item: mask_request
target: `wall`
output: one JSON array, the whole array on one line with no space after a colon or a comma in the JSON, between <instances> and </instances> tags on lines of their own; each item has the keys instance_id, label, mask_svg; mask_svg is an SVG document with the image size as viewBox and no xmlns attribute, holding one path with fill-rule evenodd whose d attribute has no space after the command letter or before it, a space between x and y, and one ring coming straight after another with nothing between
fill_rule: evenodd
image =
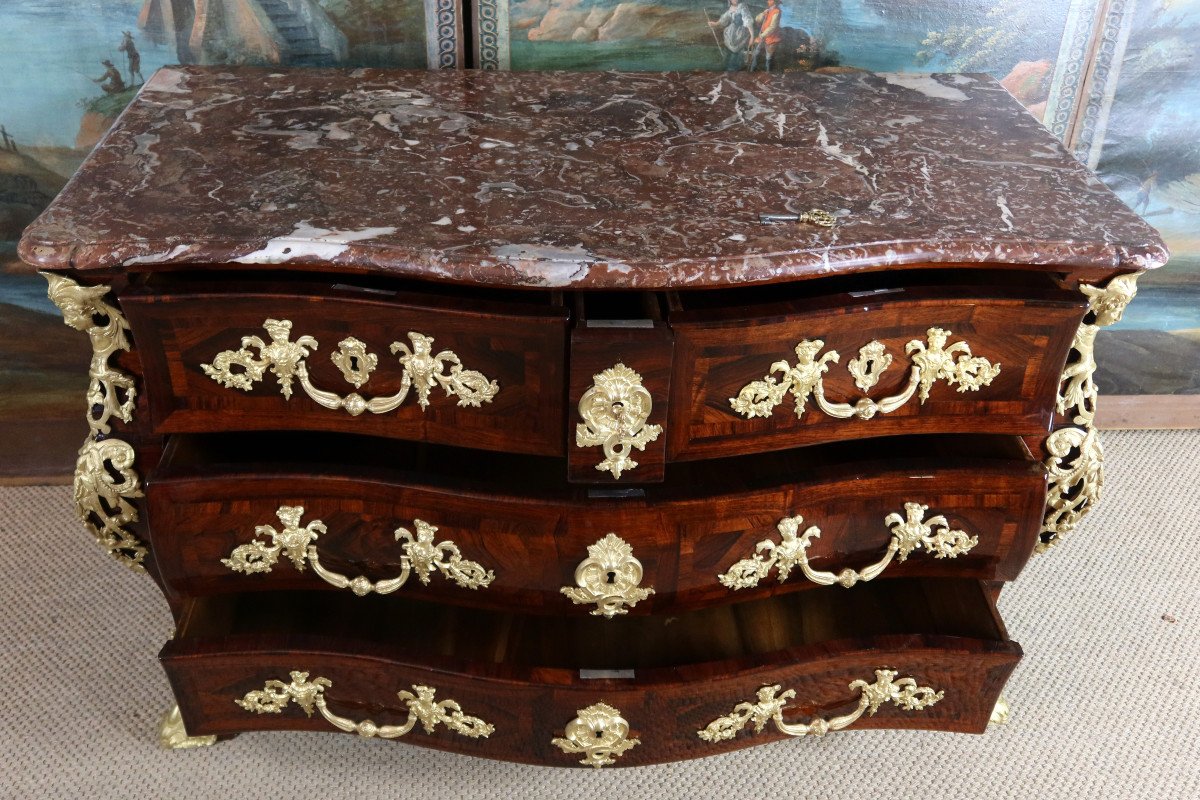
<instances>
[{"instance_id":1,"label":"wall","mask_svg":"<svg viewBox=\"0 0 1200 800\"><path fill-rule=\"evenodd\" d=\"M1200 140L1194 135L1200 111L1200 0L781 0L784 39L772 67L776 70L985 71L995 76L1127 202L1163 231L1174 254L1169 266L1148 278L1122 324L1100 337L1100 387L1107 394L1174 396L1138 400L1132 407L1133 422L1170 408L1175 420L1200 419L1200 326ZM385 65L411 67L462 65L457 8L451 0L27 0L0 4L5 46L0 51L0 125L11 139L0 141L0 359L0 476L66 474L81 428L86 342L66 329L44 295L44 283L20 264L13 249L21 230L57 192L136 90L106 94L96 82L108 58L132 87L140 82L117 47L128 30L141 54L141 74L173 62ZM746 69L723 55L707 20L717 20L728 6L719 0L474 0L475 64L491 68ZM278 15L296 10L313 25L314 49L304 33L281 36ZM746 0L757 14L767 0Z\"/></svg>"}]
</instances>

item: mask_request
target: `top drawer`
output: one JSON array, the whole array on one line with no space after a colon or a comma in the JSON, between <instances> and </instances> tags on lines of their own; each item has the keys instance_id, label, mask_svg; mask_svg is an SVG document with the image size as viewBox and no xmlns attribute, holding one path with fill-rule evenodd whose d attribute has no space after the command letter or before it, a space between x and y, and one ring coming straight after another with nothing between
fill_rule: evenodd
<instances>
[{"instance_id":1,"label":"top drawer","mask_svg":"<svg viewBox=\"0 0 1200 800\"><path fill-rule=\"evenodd\" d=\"M508 293L504 300L474 299L470 290L450 289L416 292L321 283L270 284L239 280L235 290L223 285L157 277L143 289L122 295L122 303L141 353L154 428L158 433L298 429L349 432L520 453L562 455L563 405L567 311L549 295Z\"/></svg>"},{"instance_id":2,"label":"top drawer","mask_svg":"<svg viewBox=\"0 0 1200 800\"><path fill-rule=\"evenodd\" d=\"M1066 355L1086 308L1081 294L1058 288L1047 275L1016 272L936 271L888 271L851 279L835 279L737 292L680 293L671 297L675 354L667 459L684 460L767 451L836 440L918 433L986 433L1035 435L1048 429Z\"/></svg>"}]
</instances>

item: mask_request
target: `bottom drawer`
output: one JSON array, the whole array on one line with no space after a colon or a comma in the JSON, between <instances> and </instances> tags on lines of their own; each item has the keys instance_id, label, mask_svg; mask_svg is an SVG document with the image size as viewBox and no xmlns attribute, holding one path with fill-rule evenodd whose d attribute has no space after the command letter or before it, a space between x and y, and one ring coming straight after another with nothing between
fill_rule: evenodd
<instances>
[{"instance_id":1,"label":"bottom drawer","mask_svg":"<svg viewBox=\"0 0 1200 800\"><path fill-rule=\"evenodd\" d=\"M849 728L910 728L980 733L1022 651L1007 635L987 591L976 581L897 579L869 584L850 594L835 587L671 616L634 617L605 620L491 613L388 598L345 598L317 592L238 595L193 600L161 656L190 735L230 734L259 730L340 730L490 758L559 766L629 766L702 757L772 740Z\"/></svg>"}]
</instances>

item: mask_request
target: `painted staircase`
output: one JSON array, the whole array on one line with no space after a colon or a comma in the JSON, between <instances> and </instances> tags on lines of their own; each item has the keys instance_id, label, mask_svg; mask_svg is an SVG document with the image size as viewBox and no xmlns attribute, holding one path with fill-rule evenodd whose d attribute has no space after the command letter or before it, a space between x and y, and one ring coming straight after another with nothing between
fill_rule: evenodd
<instances>
[{"instance_id":1,"label":"painted staircase","mask_svg":"<svg viewBox=\"0 0 1200 800\"><path fill-rule=\"evenodd\" d=\"M275 26L282 38L285 51L283 60L286 64L294 66L331 66L337 63L335 54L320 44L308 25L301 16L292 10L285 0L258 0L258 4Z\"/></svg>"}]
</instances>

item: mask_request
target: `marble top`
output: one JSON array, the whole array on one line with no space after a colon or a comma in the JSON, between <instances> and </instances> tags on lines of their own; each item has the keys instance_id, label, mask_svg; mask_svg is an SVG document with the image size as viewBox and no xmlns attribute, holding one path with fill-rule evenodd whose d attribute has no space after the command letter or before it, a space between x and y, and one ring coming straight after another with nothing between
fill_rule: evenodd
<instances>
[{"instance_id":1,"label":"marble top","mask_svg":"<svg viewBox=\"0 0 1200 800\"><path fill-rule=\"evenodd\" d=\"M1132 270L1160 266L1167 254L1156 232L1127 208L990 77L944 74L512 73L168 67L156 73L58 198L25 233L19 251L26 261L43 268L155 270L182 264L266 265L395 274L445 281L536 287L693 287L787 280L905 264L1009 263ZM814 208L834 214L832 228L801 221L763 222L761 214L802 214Z\"/></svg>"}]
</instances>

